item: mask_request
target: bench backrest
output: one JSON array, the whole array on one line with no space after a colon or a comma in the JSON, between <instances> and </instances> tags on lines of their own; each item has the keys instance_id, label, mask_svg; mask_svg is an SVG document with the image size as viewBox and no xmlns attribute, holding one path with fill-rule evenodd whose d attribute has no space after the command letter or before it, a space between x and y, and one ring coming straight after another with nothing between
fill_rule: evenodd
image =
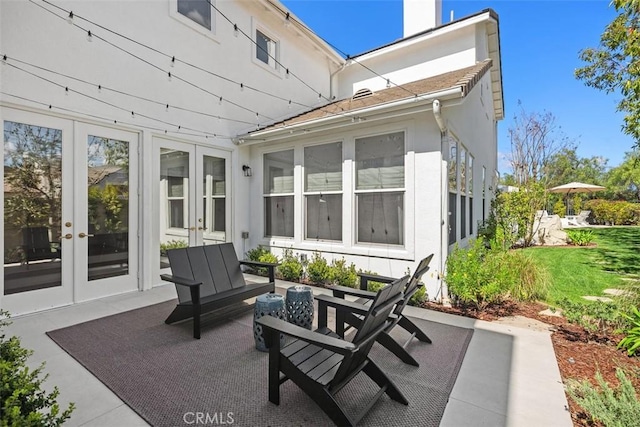
<instances>
[{"instance_id":1,"label":"bench backrest","mask_svg":"<svg viewBox=\"0 0 640 427\"><path fill-rule=\"evenodd\" d=\"M168 250L167 255L169 259L173 275L176 276L201 282L200 292L201 298L233 289L242 287L246 285L234 247L232 243L219 244L182 248ZM175 285L180 303L191 301L190 291L187 287Z\"/></svg>"}]
</instances>

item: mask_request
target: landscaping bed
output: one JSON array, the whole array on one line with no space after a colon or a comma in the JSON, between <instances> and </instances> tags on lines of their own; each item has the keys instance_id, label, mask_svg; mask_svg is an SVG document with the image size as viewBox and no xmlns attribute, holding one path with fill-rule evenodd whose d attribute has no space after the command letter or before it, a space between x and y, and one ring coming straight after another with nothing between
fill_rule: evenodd
<instances>
[{"instance_id":1,"label":"landscaping bed","mask_svg":"<svg viewBox=\"0 0 640 427\"><path fill-rule=\"evenodd\" d=\"M429 302L424 304L424 308L490 321L517 315L540 321L550 325L552 333L551 337L563 383L570 379L581 380L587 380L595 385L595 374L599 371L606 382L617 388L616 368L623 368L627 373L636 390L640 390L640 358L627 356L626 351L617 349L616 345L623 336L609 333L603 335L588 331L581 326L569 323L565 318L538 314L548 307L539 303L521 303L509 302L489 306L480 312L470 307L445 307L441 305ZM589 416L572 400L568 396L569 408L573 422L575 426L597 426L601 424L592 422Z\"/></svg>"}]
</instances>

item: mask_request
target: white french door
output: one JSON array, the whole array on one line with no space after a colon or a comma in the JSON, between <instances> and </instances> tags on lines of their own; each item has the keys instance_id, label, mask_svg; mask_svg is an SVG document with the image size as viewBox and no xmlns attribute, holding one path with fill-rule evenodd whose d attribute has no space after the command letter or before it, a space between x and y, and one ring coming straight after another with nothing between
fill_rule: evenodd
<instances>
[{"instance_id":1,"label":"white french door","mask_svg":"<svg viewBox=\"0 0 640 427\"><path fill-rule=\"evenodd\" d=\"M89 125L39 114L7 109L2 111L4 138L3 162L2 227L4 234L2 245L4 256L0 306L14 315L31 312L137 289L138 256L137 225L137 163L138 137L136 133Z\"/></svg>"},{"instance_id":2,"label":"white french door","mask_svg":"<svg viewBox=\"0 0 640 427\"><path fill-rule=\"evenodd\" d=\"M154 138L154 151L159 158L157 174L159 181L157 190L158 223L157 246L160 259L159 265L161 269L167 268L166 250L171 248L219 243L229 241L231 226L231 206L229 201L230 187L230 152L209 147L205 147L161 138Z\"/></svg>"}]
</instances>

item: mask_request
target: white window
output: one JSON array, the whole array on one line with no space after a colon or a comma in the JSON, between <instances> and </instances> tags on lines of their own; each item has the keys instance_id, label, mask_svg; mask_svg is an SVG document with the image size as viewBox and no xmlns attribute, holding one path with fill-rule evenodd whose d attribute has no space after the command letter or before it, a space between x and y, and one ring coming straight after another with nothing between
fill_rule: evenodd
<instances>
[{"instance_id":1,"label":"white window","mask_svg":"<svg viewBox=\"0 0 640 427\"><path fill-rule=\"evenodd\" d=\"M270 37L265 34L261 31L256 29L256 58L263 63L268 65L274 69L277 69L278 47L278 42L274 40Z\"/></svg>"},{"instance_id":2,"label":"white window","mask_svg":"<svg viewBox=\"0 0 640 427\"><path fill-rule=\"evenodd\" d=\"M449 200L449 236L448 243L451 245L455 243L457 238L457 220L458 172L458 143L456 139L450 136L449 141L448 164Z\"/></svg>"},{"instance_id":3,"label":"white window","mask_svg":"<svg viewBox=\"0 0 640 427\"><path fill-rule=\"evenodd\" d=\"M305 239L342 241L342 143L338 142L304 148L304 165L305 191L304 195L306 219Z\"/></svg>"},{"instance_id":4,"label":"white window","mask_svg":"<svg viewBox=\"0 0 640 427\"><path fill-rule=\"evenodd\" d=\"M212 31L212 4L213 0L177 0L177 12L208 30Z\"/></svg>"},{"instance_id":5,"label":"white window","mask_svg":"<svg viewBox=\"0 0 640 427\"><path fill-rule=\"evenodd\" d=\"M466 214L467 196L467 152L463 145L460 150L460 164L459 168L460 176L459 182L460 194L460 232L461 238L465 238L467 233L467 218Z\"/></svg>"},{"instance_id":6,"label":"white window","mask_svg":"<svg viewBox=\"0 0 640 427\"><path fill-rule=\"evenodd\" d=\"M468 182L467 189L469 201L469 235L474 235L474 224L473 201L473 168L474 158L469 152L467 162L468 171L467 176Z\"/></svg>"},{"instance_id":7,"label":"white window","mask_svg":"<svg viewBox=\"0 0 640 427\"><path fill-rule=\"evenodd\" d=\"M356 139L355 144L356 186L357 234L356 239L358 243L372 243L398 245L404 245L404 161L405 157L404 138L404 131L388 134Z\"/></svg>"},{"instance_id":8,"label":"white window","mask_svg":"<svg viewBox=\"0 0 640 427\"><path fill-rule=\"evenodd\" d=\"M294 149L271 153L264 154L263 162L264 170L264 208L265 236L294 237Z\"/></svg>"}]
</instances>

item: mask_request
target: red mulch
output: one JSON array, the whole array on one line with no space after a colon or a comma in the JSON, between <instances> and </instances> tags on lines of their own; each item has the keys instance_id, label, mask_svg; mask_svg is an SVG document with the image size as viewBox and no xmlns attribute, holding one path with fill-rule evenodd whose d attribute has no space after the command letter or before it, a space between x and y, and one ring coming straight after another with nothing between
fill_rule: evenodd
<instances>
[{"instance_id":1,"label":"red mulch","mask_svg":"<svg viewBox=\"0 0 640 427\"><path fill-rule=\"evenodd\" d=\"M492 306L481 312L469 307L446 307L433 303L426 303L425 307L434 310L490 321L503 317L518 315L538 320L556 327L551 336L558 364L563 381L568 379L587 380L596 385L595 375L598 370L606 382L613 386L619 386L615 373L617 367L623 368L634 385L636 390L640 390L640 357L629 357L624 350L616 350L616 344L623 337L618 335L593 333L560 317L539 315L539 312L547 308L545 305L537 303L519 303L510 302ZM574 426L599 426L600 424L592 421L588 415L574 402L567 396Z\"/></svg>"}]
</instances>

